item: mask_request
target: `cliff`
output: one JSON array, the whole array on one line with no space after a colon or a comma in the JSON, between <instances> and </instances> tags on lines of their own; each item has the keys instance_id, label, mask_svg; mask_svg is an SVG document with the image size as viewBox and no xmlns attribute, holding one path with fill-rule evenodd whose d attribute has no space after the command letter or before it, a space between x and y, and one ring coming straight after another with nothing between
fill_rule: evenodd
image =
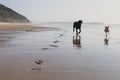
<instances>
[{"instance_id":1,"label":"cliff","mask_svg":"<svg viewBox=\"0 0 120 80\"><path fill-rule=\"evenodd\" d=\"M0 5L0 22L4 22L15 23L29 23L30 22L26 17L22 15L7 7L1 4Z\"/></svg>"}]
</instances>

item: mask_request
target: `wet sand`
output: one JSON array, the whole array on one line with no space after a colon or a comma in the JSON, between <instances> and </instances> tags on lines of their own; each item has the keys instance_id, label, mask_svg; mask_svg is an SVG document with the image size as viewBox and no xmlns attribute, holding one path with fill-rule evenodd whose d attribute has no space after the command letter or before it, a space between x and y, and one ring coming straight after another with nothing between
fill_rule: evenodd
<instances>
[{"instance_id":1,"label":"wet sand","mask_svg":"<svg viewBox=\"0 0 120 80\"><path fill-rule=\"evenodd\" d=\"M106 37L103 30L104 30L104 26L102 24L101 27L84 27L82 28L82 32L81 34L77 36L72 32L72 28L68 27L60 30L56 29L52 30L51 29L35 31L31 31L17 30L5 30L5 29L0 31L0 80L119 80L120 78L119 73L120 75L120 53L119 55L120 49L120 35L118 34L120 30L120 28L112 28L111 26L110 34Z\"/></svg>"}]
</instances>

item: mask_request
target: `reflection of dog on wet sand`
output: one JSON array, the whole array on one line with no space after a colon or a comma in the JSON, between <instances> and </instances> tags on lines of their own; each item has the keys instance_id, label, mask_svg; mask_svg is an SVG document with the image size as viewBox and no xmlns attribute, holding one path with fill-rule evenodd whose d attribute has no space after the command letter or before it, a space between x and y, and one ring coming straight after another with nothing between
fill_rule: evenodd
<instances>
[{"instance_id":1,"label":"reflection of dog on wet sand","mask_svg":"<svg viewBox=\"0 0 120 80\"><path fill-rule=\"evenodd\" d=\"M110 38L105 38L104 40L104 44L107 45L108 45L109 39Z\"/></svg>"},{"instance_id":2,"label":"reflection of dog on wet sand","mask_svg":"<svg viewBox=\"0 0 120 80\"><path fill-rule=\"evenodd\" d=\"M73 44L77 46L77 47L81 47L81 39L80 35L75 35L77 36L73 36Z\"/></svg>"}]
</instances>

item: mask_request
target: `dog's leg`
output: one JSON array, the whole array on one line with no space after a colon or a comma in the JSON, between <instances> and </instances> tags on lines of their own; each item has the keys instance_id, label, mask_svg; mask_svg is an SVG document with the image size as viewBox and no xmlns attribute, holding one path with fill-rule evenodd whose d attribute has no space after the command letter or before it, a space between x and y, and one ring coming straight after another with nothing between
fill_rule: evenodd
<instances>
[{"instance_id":1,"label":"dog's leg","mask_svg":"<svg viewBox=\"0 0 120 80\"><path fill-rule=\"evenodd\" d=\"M76 27L76 35L78 35L78 29Z\"/></svg>"},{"instance_id":2,"label":"dog's leg","mask_svg":"<svg viewBox=\"0 0 120 80\"><path fill-rule=\"evenodd\" d=\"M79 33L81 33L81 27L79 30Z\"/></svg>"}]
</instances>

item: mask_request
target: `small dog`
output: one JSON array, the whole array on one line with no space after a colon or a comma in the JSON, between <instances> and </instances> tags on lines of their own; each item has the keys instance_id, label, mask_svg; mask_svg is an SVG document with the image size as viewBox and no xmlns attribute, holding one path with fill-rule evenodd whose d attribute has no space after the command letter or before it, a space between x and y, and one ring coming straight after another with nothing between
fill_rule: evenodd
<instances>
[{"instance_id":1,"label":"small dog","mask_svg":"<svg viewBox=\"0 0 120 80\"><path fill-rule=\"evenodd\" d=\"M104 30L106 34L108 33L109 35L109 26L105 26L105 29Z\"/></svg>"}]
</instances>

